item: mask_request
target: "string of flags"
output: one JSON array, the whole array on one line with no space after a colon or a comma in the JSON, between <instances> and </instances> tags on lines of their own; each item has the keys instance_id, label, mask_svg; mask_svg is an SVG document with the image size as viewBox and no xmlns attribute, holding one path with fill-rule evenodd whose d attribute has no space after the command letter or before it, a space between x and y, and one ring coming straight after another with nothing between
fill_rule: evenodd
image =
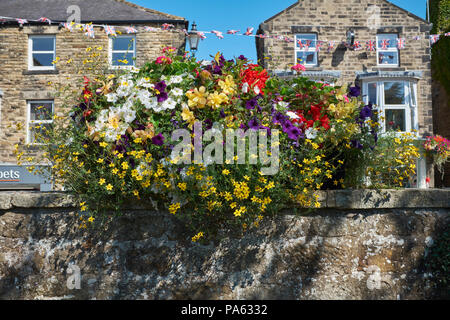
<instances>
[{"instance_id":1,"label":"string of flags","mask_svg":"<svg viewBox=\"0 0 450 320\"><path fill-rule=\"evenodd\" d=\"M224 32L216 30L206 31L197 31L197 35L203 40L207 38L206 34L211 34L220 39L224 39L224 34L233 35L255 37L266 39L271 39L283 41L291 43L296 42L300 51L312 51L310 50L321 51L325 46L328 52L332 51L335 47L335 45L340 43L356 51L363 50L363 42L359 40L355 40L351 46L344 41L334 41L316 40L295 38L279 35L253 34L255 28L249 27L242 34L240 30L231 29ZM127 34L135 34L139 32L137 28L132 26L125 26L102 25L89 23L87 24L53 21L46 17L42 17L36 20L29 20L21 18L16 18L0 16L0 22L11 21L16 21L21 27L30 22L38 22L52 24L57 24L70 32L74 32L74 28L83 31L85 35L91 38L95 38L95 34L94 27L101 27L108 36L117 36L116 28L123 28ZM391 39L379 39L379 44L377 41L369 40L365 41L365 48L367 51L388 50L395 47L401 50L406 48L406 38L397 38L397 43L391 43ZM172 24L165 23L158 27L143 26L145 32L167 31L184 33L185 37L190 35L186 29L178 29ZM441 35L437 34L430 35L429 38L431 45L435 44L442 36L450 37L450 32ZM409 39L417 41L423 38L420 36L414 36Z\"/></svg>"}]
</instances>

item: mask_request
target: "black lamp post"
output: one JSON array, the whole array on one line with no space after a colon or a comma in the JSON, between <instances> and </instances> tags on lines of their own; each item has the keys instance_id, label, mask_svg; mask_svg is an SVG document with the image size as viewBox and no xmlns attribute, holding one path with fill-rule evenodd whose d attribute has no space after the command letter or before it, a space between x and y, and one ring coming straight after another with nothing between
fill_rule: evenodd
<instances>
[{"instance_id":1,"label":"black lamp post","mask_svg":"<svg viewBox=\"0 0 450 320\"><path fill-rule=\"evenodd\" d=\"M188 32L189 36L188 38L189 42L190 50L192 51L194 58L195 56L195 52L197 51L200 38L200 37L197 32L197 26L194 21L191 27L191 30Z\"/></svg>"}]
</instances>

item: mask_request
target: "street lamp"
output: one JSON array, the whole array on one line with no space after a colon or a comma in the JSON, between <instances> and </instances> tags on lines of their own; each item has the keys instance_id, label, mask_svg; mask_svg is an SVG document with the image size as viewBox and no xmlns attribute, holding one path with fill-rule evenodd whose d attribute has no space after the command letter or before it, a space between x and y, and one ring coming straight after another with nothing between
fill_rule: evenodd
<instances>
[{"instance_id":1,"label":"street lamp","mask_svg":"<svg viewBox=\"0 0 450 320\"><path fill-rule=\"evenodd\" d=\"M197 26L195 23L194 21L188 34L189 34L188 41L189 39L189 45L194 57L195 57L195 52L197 51L200 38L199 34L198 36Z\"/></svg>"}]
</instances>

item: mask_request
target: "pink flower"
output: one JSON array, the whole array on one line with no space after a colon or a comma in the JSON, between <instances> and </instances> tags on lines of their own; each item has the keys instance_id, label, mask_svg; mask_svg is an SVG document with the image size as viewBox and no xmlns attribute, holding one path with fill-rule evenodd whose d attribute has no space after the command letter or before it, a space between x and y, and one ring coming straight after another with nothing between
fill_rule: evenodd
<instances>
[{"instance_id":1,"label":"pink flower","mask_svg":"<svg viewBox=\"0 0 450 320\"><path fill-rule=\"evenodd\" d=\"M303 71L307 70L306 69L305 66L304 66L300 64L298 64L294 65L292 68L291 66L291 70L298 72Z\"/></svg>"},{"instance_id":2,"label":"pink flower","mask_svg":"<svg viewBox=\"0 0 450 320\"><path fill-rule=\"evenodd\" d=\"M172 59L168 57L164 56L161 56L157 58L156 61L157 64L170 64L172 63Z\"/></svg>"}]
</instances>

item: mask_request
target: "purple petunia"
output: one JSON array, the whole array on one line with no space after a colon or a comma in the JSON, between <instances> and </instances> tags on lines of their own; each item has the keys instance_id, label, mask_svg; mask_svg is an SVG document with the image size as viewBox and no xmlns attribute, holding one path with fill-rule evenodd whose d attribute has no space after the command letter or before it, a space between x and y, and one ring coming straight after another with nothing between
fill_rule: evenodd
<instances>
[{"instance_id":1,"label":"purple petunia","mask_svg":"<svg viewBox=\"0 0 450 320\"><path fill-rule=\"evenodd\" d=\"M225 111L224 113L224 109L222 109L221 108L220 113L221 118L225 118L226 116Z\"/></svg>"},{"instance_id":2,"label":"purple petunia","mask_svg":"<svg viewBox=\"0 0 450 320\"><path fill-rule=\"evenodd\" d=\"M164 137L160 132L159 134L153 137L152 139L152 143L156 145L161 146L164 144Z\"/></svg>"},{"instance_id":3,"label":"purple petunia","mask_svg":"<svg viewBox=\"0 0 450 320\"><path fill-rule=\"evenodd\" d=\"M168 99L168 95L167 92L159 92L161 93L157 95L157 99L158 103L161 103L167 100Z\"/></svg>"},{"instance_id":4,"label":"purple petunia","mask_svg":"<svg viewBox=\"0 0 450 320\"><path fill-rule=\"evenodd\" d=\"M246 109L253 109L257 106L259 106L257 100L256 96L255 98L251 99L246 102Z\"/></svg>"},{"instance_id":5,"label":"purple petunia","mask_svg":"<svg viewBox=\"0 0 450 320\"><path fill-rule=\"evenodd\" d=\"M155 84L154 89L160 92L164 92L167 86L164 80L162 81L161 81Z\"/></svg>"},{"instance_id":6,"label":"purple petunia","mask_svg":"<svg viewBox=\"0 0 450 320\"><path fill-rule=\"evenodd\" d=\"M293 125L287 130L287 132L289 139L293 140L297 140L298 138L302 133L302 131L297 127Z\"/></svg>"},{"instance_id":7,"label":"purple petunia","mask_svg":"<svg viewBox=\"0 0 450 320\"><path fill-rule=\"evenodd\" d=\"M360 96L361 92L361 90L359 86L354 86L356 87L350 87L348 96L351 97L356 97Z\"/></svg>"},{"instance_id":8,"label":"purple petunia","mask_svg":"<svg viewBox=\"0 0 450 320\"><path fill-rule=\"evenodd\" d=\"M237 59L245 61L248 60L244 55L240 55Z\"/></svg>"},{"instance_id":9,"label":"purple petunia","mask_svg":"<svg viewBox=\"0 0 450 320\"><path fill-rule=\"evenodd\" d=\"M273 115L272 122L275 124L283 124L285 122L286 118L282 113L278 112L277 112Z\"/></svg>"},{"instance_id":10,"label":"purple petunia","mask_svg":"<svg viewBox=\"0 0 450 320\"><path fill-rule=\"evenodd\" d=\"M367 118L371 117L373 115L372 108L372 104L370 104L363 107L360 113L360 119L365 120Z\"/></svg>"},{"instance_id":11,"label":"purple petunia","mask_svg":"<svg viewBox=\"0 0 450 320\"><path fill-rule=\"evenodd\" d=\"M260 126L259 127L259 123L257 119L256 118L252 118L254 119L251 119L248 123L249 128L251 129L258 130Z\"/></svg>"}]
</instances>

